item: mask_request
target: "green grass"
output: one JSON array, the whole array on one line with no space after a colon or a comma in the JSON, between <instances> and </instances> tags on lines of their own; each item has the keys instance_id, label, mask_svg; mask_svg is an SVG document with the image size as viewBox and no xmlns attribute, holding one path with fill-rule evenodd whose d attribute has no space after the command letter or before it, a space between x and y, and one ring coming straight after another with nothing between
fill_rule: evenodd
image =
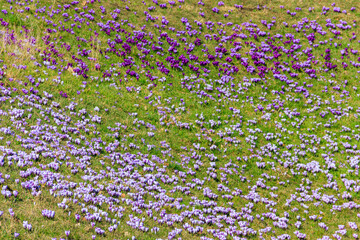
<instances>
[{"instance_id":1,"label":"green grass","mask_svg":"<svg viewBox=\"0 0 360 240\"><path fill-rule=\"evenodd\" d=\"M205 171L210 167L208 153L217 156L216 179L206 180L204 185L220 196L217 200L219 206L230 207L228 200L221 198L222 193L217 188L220 183L231 189L240 188L245 196L250 192L248 185L254 186L263 173L280 178L266 180L265 185L279 188L273 191L278 197L272 197L268 190L258 187L256 192L262 197L270 199L276 203L277 214L281 217L286 210L290 215L289 229L275 228L262 236L266 239L286 233L294 237L296 216L308 217L299 230L306 233L309 239L316 239L326 235L331 236L341 224L346 225L349 221L357 222L356 209L330 212L331 206L326 204L318 207L309 202L308 214L304 213L305 208L294 202L290 207L284 206L290 195L296 193L304 177L313 182L311 189L321 188L328 181L323 173L302 175L304 169L296 169L296 164L305 164L315 159L322 166L326 162L321 155L330 152L338 168L329 170L339 186L339 191L323 188L323 194L336 195L346 190L340 175L356 180L357 176L348 173L346 167L340 167L341 163L348 166L341 141L358 144L352 132L341 132L341 126L346 126L358 133L358 120L353 116L360 103L355 88L358 84L357 69L351 65L344 71L340 66L336 72L335 82L329 87L330 73L318 71L318 79L304 79L308 75L301 71L296 81L301 85L304 81L315 86L309 89L310 98L290 90L281 95L273 94L272 90L291 87L269 75L266 83L260 82L245 86L244 77L251 79L259 76L248 74L243 67L226 86L230 89L239 89L239 84L248 89L239 90L237 102L223 101L219 102L218 91L209 92L216 100L198 96L196 92L205 88L204 82L194 83L191 91L182 86L182 77L194 75L187 67L185 71L173 70L167 76L156 68L155 61L164 62L166 68L172 69L166 61L168 44L163 38L164 56L154 54L140 59L141 51L132 44L131 55L139 69L133 67L138 73L143 70L138 79L124 76L126 68L116 66L125 59L107 51L107 39L114 39L115 33L105 34L96 23L111 20L110 11L118 7L121 11L116 21L125 20L134 25L135 30L125 23L120 27L130 33L147 23L145 31L154 33L153 42L157 41L160 34L154 23L161 25L161 17L165 16L170 23L164 30L182 45L174 56L186 55L180 38L185 37L192 43L197 37L187 35L179 36L167 28L185 29L185 25L180 22L184 16L195 29L194 19L203 22L202 35L218 33L216 23L212 32L203 24L207 21L220 22L234 22L233 26L222 27L228 36L232 34L234 25L252 20L261 30L268 31L259 21L264 20L271 22L275 16L277 23L269 32L282 34L291 33L301 40L302 50L310 46L303 35L290 26L307 18L324 26L328 17L337 22L341 19L350 23L359 16L360 4L356 1L338 1L335 5L347 10L349 14L337 14L330 10L326 16L321 15L323 6L330 6L331 2L325 1L226 1L217 15L211 10L217 2L204 0L205 7L198 5L196 1L186 0L180 10L178 1L173 8L162 9L157 5L155 11L149 11L147 7L154 5L150 0L145 7L140 1L124 2L112 0L87 4L88 9L96 9L95 21L86 20L81 29L73 27L74 35L62 30L52 34L44 33L47 28L58 29L43 21L42 16L56 24L64 20L61 14L51 17L45 12L34 13L36 9L43 6L55 8L64 1L41 1L29 4L30 12L16 12L20 7L14 4L1 3L2 9L8 9L11 4L15 14L0 14L4 21L9 22L8 30L14 30L16 38L24 40L28 37L21 30L24 25L37 40L35 46L27 46L23 49L10 45L1 45L0 58L8 68L2 81L5 86L28 89L33 86L25 76L48 79L38 85L39 94L45 91L54 94L53 101L58 102L65 114L73 119L69 126L76 127L75 122L84 120L79 116L71 115L72 111L65 108L73 101L77 103L76 111L85 108L89 114L101 116L102 122L89 130L78 129L79 133L71 133L73 140L84 136L89 141L100 138L107 143L115 141L115 137L108 136L109 126L115 128L117 122L126 125L126 129L120 128L117 139L120 143L116 151L147 154L159 157L164 162L156 162L155 169L164 168L168 177L175 176L180 180L175 185L158 181L162 188L169 191L176 186L184 186L194 178L202 180L210 175ZM19 177L19 169L24 170L15 165L8 166L6 161L0 171L11 176L4 184L21 193L17 198L0 198L1 210L6 212L0 218L0 239L12 239L15 231L20 233L20 239L42 239L65 237L65 230L71 230L70 239L90 239L94 232L89 222L82 217L77 223L73 214L81 212L81 207L73 203L69 204L69 209L63 210L56 205L62 201L62 197L54 197L49 194L49 187L44 184L42 194L36 198L13 181ZM130 214L147 220L143 223L150 228L160 225L144 213L139 214L132 212L131 205L121 204L125 209L119 227L114 233L107 233L104 239L131 239L132 235L139 239L167 238L169 232L175 228L182 228L182 224L176 223L171 227L162 224L158 233L145 233L127 226ZM330 108L354 106L349 116L341 118L329 128L323 127L326 122L335 119L330 113L323 120L319 115L319 111L309 112L321 97L322 104L328 99ZM79 168L75 176L65 162L79 163L79 159L69 154L70 159L65 160L58 171L65 176L71 176L69 181L93 184L104 184L115 179L103 179L95 182L85 181L80 177L91 174ZM92 156L90 168L99 174L101 170L111 173L100 161L114 170L125 167L106 158L105 144L100 144L103 148L98 156ZM300 116L290 117L285 115L281 109L272 111L271 120L261 119L263 113L253 111L260 104L265 106L283 101L283 107L300 112ZM297 132L317 135L321 140L316 155L308 152L303 156L295 154L294 148L300 149L302 143L309 147L315 147L310 143L302 140ZM51 41L62 56L55 57L58 69L37 68L33 63L32 56L43 65L44 51L49 52ZM255 215L271 211L264 203L257 203L252 211L254 218L251 227L256 230L274 225L271 219L258 220ZM74 76L71 71L63 69L68 63L73 63L73 69L78 67L72 56L82 59L89 66L88 79ZM227 180L222 180L221 168L231 161L240 167L236 169L240 174L242 165L247 165L242 174L251 182L239 180L239 174L227 174ZM329 47L333 58L340 59L343 46L337 48L322 44L311 53L323 62L321 55ZM203 191L194 188L189 195L177 191L169 196L183 199L183 204L189 204L194 196L204 201ZM230 137L240 140L238 144L230 143L220 136L241 120L243 135L233 131ZM0 127L12 126L18 136L27 136L9 116L1 116ZM329 150L325 138L326 130L336 133L339 151ZM0 145L6 146L6 141L12 141L10 147L15 151L32 152L23 148L20 142L14 141L14 136L4 135ZM181 234L182 239L198 239L202 236L212 237L207 231L218 227L205 225L202 234L193 235L184 230ZM203 164L193 177L188 173L183 183L178 173L186 173L196 165L195 152ZM276 144L280 155L262 156L262 148L269 143ZM318 214L324 212L322 221L330 228L327 232L318 227L318 221L309 220L308 216ZM239 212L250 200L237 196L232 200L234 209ZM243 42L252 40L258 47L265 38L237 41L242 43L241 53L244 58L251 47ZM346 45L353 32L360 33L357 26L348 31L342 31L342 40L334 41ZM43 118L39 111L34 111L31 119L27 120L26 130L37 124L37 118ZM40 211L46 208L56 210L54 220L45 220ZM281 133L283 145L278 145L277 139L267 140L263 136L267 133ZM148 89L150 82L144 74L148 71L159 78L153 82L158 85ZM53 158L41 157L33 164L37 167L53 162ZM219 43L202 39L212 55ZM210 73L204 79L218 79L216 67L209 65ZM202 112L205 119L203 126L214 131L203 131L196 121ZM83 49L92 50L89 56L98 59L93 61L76 53ZM184 210L178 210L169 204L163 207L167 213L179 214ZM133 186L130 191L123 191L121 198L132 199L131 194L137 190ZM140 166L135 166L129 172L145 175L146 171ZM144 11L159 18L153 23L145 20ZM76 37L88 39L96 37L102 44L79 41ZM192 54L199 56L199 61L206 60L200 48L195 48ZM8 111L13 106L8 100L1 103L1 110ZM26 231L22 226L22 221L30 221L34 231ZM295 17L286 14L287 8L295 12L295 7L302 7ZM324 36L317 34L316 43L330 38L331 32ZM103 78L102 72L116 68L109 79ZM345 79L349 83L339 91L331 88L336 85L342 85ZM12 63L26 65L27 69L23 70L14 68ZM274 121L281 122L286 131L280 132ZM246 138L250 135L256 136L255 147ZM294 161L294 166L286 168L280 162ZM23 54L14 58L7 54L18 50ZM106 230L109 224L104 221L95 225ZM145 193L144 201L156 201L153 196ZM220 125L210 127L209 120L222 121ZM229 107L240 109L240 117L233 114ZM14 209L16 218L10 217L7 211L10 207ZM294 59L283 55L280 60L291 63ZM142 60L150 62L154 69L148 66L141 68ZM170 151L161 147L160 141L168 142ZM191 124L190 130L180 127L180 122ZM286 151L291 152L293 159L280 156ZM255 162L266 162L265 169L258 168ZM348 232L343 239L348 239L354 231L347 226ZM234 9L234 4L244 4L244 10ZM60 141L62 151L68 151L65 146L67 140ZM60 45L64 43L72 45L70 52ZM346 61L357 61L358 55L351 55ZM349 92L350 99L340 95L344 89ZM196 150L192 143L205 147L204 151ZM233 46L229 41L222 45L229 50ZM352 192L354 202L358 203L358 193ZM62 98L58 91L65 91L69 97ZM49 115L49 124L55 124L54 116ZM147 129L146 123L156 126L156 130ZM108 210L109 205L105 203L97 208ZM105 15L99 11L102 4L107 10ZM127 91L127 87L142 88L139 92L135 90ZM299 98L298 102L286 100L286 95L294 99ZM300 126L296 127L303 116L308 116ZM248 124L248 119L258 121L257 125ZM241 67L241 61L234 59L234 65ZM95 70L95 63L102 65L100 71ZM198 16L201 7L206 18ZM332 95L336 100L343 99L339 105L332 100ZM73 144L78 148L87 147L83 142L79 145ZM63 84L52 81L59 76ZM336 205L347 202L340 197ZM232 9L226 20L222 15ZM353 6L358 7L354 13L348 10ZM48 45L42 38L49 34ZM308 13L308 7L314 7L314 13ZM72 9L64 11L72 15L76 12ZM197 103L206 99L209 103L201 105ZM293 176L289 168L301 174ZM71 28L70 24L75 22L65 22L66 28ZM289 180L283 187L277 183ZM291 212L294 207L300 208L299 212ZM284 27L282 21L288 22L290 27ZM298 61L306 61L305 53ZM353 137L349 141L339 136ZM130 148L130 144L136 144L139 148ZM285 147L290 144L295 146L290 150ZM97 37L89 28L100 33ZM148 145L155 145L154 149L148 150ZM162 77L167 77L165 82L158 81ZM248 100L245 95L251 95L254 99ZM257 5L268 7L257 10ZM17 108L26 109L30 107L23 105ZM134 123L135 118L145 123ZM252 133L258 127L262 132ZM87 81L86 88L82 87L83 81ZM147 136L150 131L154 133L153 137ZM125 38L125 33L119 33L120 37ZM321 92L328 85L328 92ZM130 7L131 11L125 10L125 5ZM244 26L242 32L249 34ZM215 144L218 149L209 149ZM263 95L267 101L258 98ZM108 195L105 191L97 194ZM214 83L214 88L222 86ZM309 98L313 103L305 103ZM44 119L41 125L48 124ZM109 217L116 218L112 212ZM153 215L159 217L159 211ZM255 235L249 239L258 239ZM128 115L136 112L137 116ZM315 127L315 122L322 124ZM236 160L240 155L243 160ZM50 100L45 108L51 105Z\"/></svg>"}]
</instances>

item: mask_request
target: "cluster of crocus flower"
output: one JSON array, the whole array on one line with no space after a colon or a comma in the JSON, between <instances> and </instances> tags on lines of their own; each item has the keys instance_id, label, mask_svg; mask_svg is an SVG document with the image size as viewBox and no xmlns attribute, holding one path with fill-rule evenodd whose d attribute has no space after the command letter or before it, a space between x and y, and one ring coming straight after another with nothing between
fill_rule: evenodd
<instances>
[{"instance_id":1,"label":"cluster of crocus flower","mask_svg":"<svg viewBox=\"0 0 360 240\"><path fill-rule=\"evenodd\" d=\"M123 19L123 9L94 8L94 0L83 7L76 1L53 8L36 6L36 16L47 23L46 35L42 39L47 47L32 61L41 77L26 75L20 90L1 85L1 103L10 107L0 110L0 115L11 120L9 124L0 123L3 143L0 147L0 165L14 168L18 173L17 190L9 189L10 176L1 174L2 194L9 201L27 191L36 197L47 191L55 198L61 211L68 211L72 203L82 207L74 212L75 221L88 221L97 235L116 232L122 218L128 227L146 234L161 235L171 240L187 234L205 239L218 239L250 237L265 239L271 234L278 239L305 239L309 236L303 226L314 222L319 231L333 231L333 237L339 239L349 231L357 231L354 219L335 231L322 214L341 214L343 210L360 208L352 199L360 190L360 184L356 179L360 162L356 143L359 139L359 126L350 124L360 111L357 105L348 100L358 94L354 79L338 79L335 75L342 71L356 70L360 65L357 57L355 23L327 18L323 21L313 18L314 8L309 8L309 16L301 18L302 8L280 10L294 17L280 24L275 18L258 21L237 22L230 11L222 19L225 23L208 19L200 21L182 17L176 26L168 16L155 17L158 10L165 12L185 1L148 2L143 13L147 26L137 29L134 22ZM60 89L61 103L56 94L38 90L47 79L48 72L59 75L51 80L61 89L63 74L71 73L81 79L79 95L95 87L94 83L109 87L111 93L139 100L128 109L128 118L109 123L107 115L95 105L87 109L78 107L80 100ZM348 13L343 8L323 6L321 18ZM25 65L8 64L1 67L0 75L5 79L10 68L26 72L29 68ZM21 46L14 33L3 32L4 44ZM91 25L91 40L75 35L75 30ZM213 3L210 8L215 13L222 12L228 5L227 1ZM138 110L141 105L155 110L157 116L147 117ZM79 45L67 43L55 38L58 34L73 39ZM58 47L66 49L71 55L70 61L65 62ZM46 218L54 218L55 211L45 209L40 213ZM191 144L183 143L179 136L191 136ZM9 139L15 136L20 144L17 149ZM176 139L169 142L165 134L175 134ZM326 206L330 210L320 214L317 209ZM282 24L286 26L281 33L274 31ZM24 220L24 228L31 230L32 226ZM1 19L3 27L8 27L7 19ZM236 11L242 11L243 5L235 5ZM12 14L10 9L4 10L3 15ZM65 171L77 176L74 181ZM101 57L111 60L98 63ZM123 8L132 11L130 4ZM100 39L107 39L99 47ZM268 9L258 5L257 10ZM200 0L198 7L206 5ZM181 76L175 81L172 75ZM61 20L51 18L56 14Z\"/></svg>"},{"instance_id":2,"label":"cluster of crocus flower","mask_svg":"<svg viewBox=\"0 0 360 240\"><path fill-rule=\"evenodd\" d=\"M26 230L31 231L32 229L32 225L29 223L27 222L29 221L23 221L23 226Z\"/></svg>"},{"instance_id":3,"label":"cluster of crocus flower","mask_svg":"<svg viewBox=\"0 0 360 240\"><path fill-rule=\"evenodd\" d=\"M45 210L41 210L43 211L41 212L43 216L47 218L52 219L55 217L55 211L50 210L46 209L43 209Z\"/></svg>"}]
</instances>

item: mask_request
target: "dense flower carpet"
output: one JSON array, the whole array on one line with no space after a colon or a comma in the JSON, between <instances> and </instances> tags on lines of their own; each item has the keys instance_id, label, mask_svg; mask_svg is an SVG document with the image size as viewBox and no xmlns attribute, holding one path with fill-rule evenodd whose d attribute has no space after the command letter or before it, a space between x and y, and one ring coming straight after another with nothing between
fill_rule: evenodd
<instances>
[{"instance_id":1,"label":"dense flower carpet","mask_svg":"<svg viewBox=\"0 0 360 240\"><path fill-rule=\"evenodd\" d=\"M359 177L360 155L360 79L360 45L358 21L360 16L360 1L260 1L160 0L78 0L3 0L0 6L0 239L198 239L202 240L249 239L358 239L360 216L360 181Z\"/></svg>"}]
</instances>

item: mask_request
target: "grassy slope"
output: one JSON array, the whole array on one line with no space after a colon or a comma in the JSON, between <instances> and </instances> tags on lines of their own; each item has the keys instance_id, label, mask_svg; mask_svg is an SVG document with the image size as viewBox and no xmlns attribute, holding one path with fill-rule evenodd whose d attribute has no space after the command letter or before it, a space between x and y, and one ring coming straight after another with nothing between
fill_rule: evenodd
<instances>
[{"instance_id":1,"label":"grassy slope","mask_svg":"<svg viewBox=\"0 0 360 240\"><path fill-rule=\"evenodd\" d=\"M4 46L7 52L2 51L1 58L9 67L4 82L7 86L16 87L21 86L19 81L7 81L12 78L22 81L27 74L48 79L38 87L40 91L54 92L54 100L65 106L72 100L78 103L77 109L87 108L89 112L95 114L94 107L98 105L103 121L97 130L105 141L112 141L106 135L109 131L106 126L114 126L117 121L129 126L122 134L136 134L133 141L139 143L141 138L145 138L148 143L158 145L161 140L170 143L172 158L168 157L168 174L171 176L174 169L187 171L181 165L181 161L191 153L182 150L181 145L191 149L193 141L207 148L206 153L214 153L219 159L219 167L240 155L252 155L248 150L250 146L243 137L237 137L242 143L238 146L228 144L214 133L208 135L213 138L219 149L215 151L208 150L210 145L204 138L197 137L201 127L196 126L190 130L181 129L172 124L168 127L160 125L157 107L151 106L144 97L149 95L147 78L142 74L139 80L131 79L120 83L116 77L112 80L121 90L109 86L110 82L74 77L70 70L61 74L62 85L57 85L51 80L59 75L56 71L47 70L47 77L42 70L36 72L31 58L22 56L16 60L6 53L14 50L15 46ZM184 16L192 23L194 19L204 22L208 20L226 22L240 23L251 20L260 26L260 20L272 21L272 17L276 17L277 25L270 31L282 34L295 32L293 28L284 28L281 23L286 20L290 26L305 17L324 25L327 18L342 19L351 22L359 16L358 10L354 13L348 10L353 6L360 8L358 1L340 2L336 5L349 11L348 15L329 12L325 17L320 14L323 5L330 5L329 1L243 1L244 9L239 11L232 7L237 1L225 1L225 7L218 7L222 13L229 9L234 10L226 20L221 14L215 14L210 10L216 4L211 1L204 1L206 7L202 7L206 17L202 18L197 14L200 8L195 1L186 1L181 10L176 7L163 9L158 8L150 15L160 17L165 15L170 25L180 30L185 27L179 20ZM20 233L22 239L43 239L51 237L64 237L64 230L71 230L71 239L89 239L94 232L89 223L83 220L77 223L73 215L81 209L75 204L69 204L70 209L63 211L56 206L61 199L51 197L45 189L40 197L34 197L12 181L20 176L17 168L5 166L0 172L11 174L11 178L5 182L12 188L22 191L18 198L9 200L1 198L1 210L7 211L10 206L14 209L17 218L11 218L6 212L0 219L1 238L10 239L15 231ZM186 112L173 114L177 121L195 123L197 113L203 113L206 119L218 119L238 122L239 118L230 116L229 107L239 107L245 96L240 96L239 103L229 102L218 103L211 101L205 106L201 106L196 95L181 87L182 71L172 71L165 83L157 82L158 86L153 91L154 96L161 96L161 107L181 106L180 98L184 99ZM277 191L278 213L289 211L294 220L297 213L291 213L289 209L282 205L290 192L295 192L295 188L299 187L303 176L284 175L280 165L275 173L269 165L264 169L257 169L255 159L246 163L236 163L240 166L246 164L244 175L250 179L253 186L262 173L278 176L290 182ZM14 29L19 39L24 35L18 32L23 24L28 27L31 35L38 39L36 46L31 47L30 52L41 62L41 58L34 48L43 50L47 47L41 39L43 31L48 28L42 19L34 19L36 4L30 4L30 12L2 15L5 21L10 22L9 29ZM127 19L138 31L140 26L147 24L146 31L152 31L157 38L159 34L152 23L147 23L142 12L148 8L137 2L123 2L110 0L103 3L88 4L90 8L98 9L101 4L107 9L120 8L119 19ZM252 105L248 100L242 104L241 111L243 123L255 118L261 121L255 126L242 126L245 133L247 128L259 128L266 132L277 132L273 122L280 122L283 117L274 112L271 123L266 124L260 120L261 114L253 112L253 105L260 103L257 95L263 92L261 84L253 84L247 92L254 97ZM51 35L51 40L59 47L63 41L73 45L71 51L59 48L65 62L58 62L64 66L77 51L78 44L83 48L92 49L90 44L77 41L76 36L88 39L93 36L93 32L87 31L85 25L80 29L74 29L74 36L62 31ZM106 238L126 239L133 235L140 239L154 239L158 237L165 238L170 230L164 226L157 235L134 230L125 224L126 216L115 233L107 234ZM333 215L329 213L330 206L324 205L320 210L325 213L322 221L327 223L329 232L333 233L339 224L350 221L356 221L356 214L343 212ZM157 129L153 138L148 137L146 127L138 127L137 132L133 131L131 112L138 112L137 118L153 124ZM358 82L355 71L352 67L345 71L336 72L339 83L344 79L349 81L348 86L356 86ZM327 233L320 232L316 222L307 220L302 226L302 230L314 239ZM304 105L305 99L301 93L291 93L294 98L301 98L299 103L286 101L284 106L305 113L309 106ZM92 56L97 58L103 69L123 60L112 55L108 60L93 49ZM314 83L313 93L325 100L331 97L322 91L324 85L328 85L327 81L315 80L308 80ZM247 182L239 182L237 175L228 175L229 189L237 187L248 193ZM356 123L351 117L339 120L330 130L335 133L340 131L340 126L345 125L353 128ZM276 98L270 91L279 88L278 82L268 79L267 99L270 101ZM40 213L43 208L56 210L55 220L44 220ZM327 181L324 176L308 175L309 180L314 182L313 189ZM339 179L341 173L347 173L346 168L340 168L332 173L339 181L339 192L343 192L345 188ZM287 135L290 139L284 139L284 144L301 144L298 134ZM295 229L293 221L287 230L276 229L276 235L287 233L293 236ZM95 70L95 62L88 61L90 69L89 75L101 78L100 72ZM320 150L316 155L302 158L298 161L305 163L311 158L323 163ZM312 133L306 129L314 127L313 121L308 118L303 124L300 131ZM101 42L99 47L105 51L108 36L101 32L98 38ZM34 230L28 233L21 227L23 219L32 223ZM294 18L284 13L287 9L294 10L295 6L303 8ZM64 1L39 1L38 6L56 6ZM248 201L239 198L234 200L235 209L241 209ZM29 65L26 70L20 71L10 66L14 62ZM14 141L10 145L14 150L22 148L13 139L5 137L2 141L4 146L8 140ZM103 168L98 157L93 159L92 168L97 171ZM258 138L256 150L267 143L262 134L257 134ZM355 97L347 100L343 105L358 106L360 101ZM126 86L134 86L142 89L139 93L125 91ZM324 136L326 127L320 126L315 130L318 137ZM211 180L205 184L216 192L218 182ZM191 201L191 197L177 193L173 197L182 197L185 204ZM4 117L0 123L1 127L11 125L11 119ZM265 227L270 221L261 222L255 219L253 226ZM256 205L254 211L260 213L267 211L264 205ZM319 209L311 204L308 215L318 214ZM333 158L339 163L344 161L340 153L335 153ZM352 31L358 33L357 27L351 31L344 32L342 37L347 40ZM291 126L291 119L283 124L291 131L299 131ZM71 175L70 170L62 165L61 170L64 176ZM320 46L314 54L318 56L325 51L326 46ZM70 98L61 98L57 92L61 90L67 92ZM164 57L154 55L149 61L164 61ZM245 72L239 72L234 82L242 81ZM207 174L205 170L197 173L196 178L203 179ZM96 23L100 15L88 26L93 29L99 29ZM79 96L76 92L82 89L82 81L87 81L87 86ZM208 41L207 46L212 53L216 43ZM207 78L217 79L215 67ZM260 189L258 193L264 197L270 197L268 192ZM155 222L148 220L144 222L148 227L156 226ZM181 238L189 239L194 237L184 231ZM71 177L71 181L81 181L80 174ZM141 144L141 149L132 151L148 152L146 146ZM220 206L227 206L227 200L219 199ZM255 10L258 4L267 6L267 9ZM63 17L55 15L52 21L56 23ZM154 69L153 75L163 77L162 73ZM153 150L152 154L162 156L161 150ZM278 186L276 181L268 181L268 186ZM3 103L0 108L7 109L11 105L7 103ZM308 7L315 7L315 13L308 13ZM123 215L132 214L129 205ZM225 125L218 128L214 132L225 131ZM163 100L169 97L173 99L169 105ZM215 112L214 108L224 105L220 112ZM137 63L141 64L135 50L134 56ZM349 87L350 96L356 96L355 92ZM226 31L231 35L232 27L226 27ZM262 161L274 161L268 157L263 157ZM273 235L270 231L264 238L268 239ZM35 124L36 116L27 123ZM124 28L128 31L134 30L124 24ZM169 208L168 212L179 212L175 209ZM334 57L339 58L340 54L334 51ZM124 5L130 6L130 11L125 10ZM327 189L327 195L336 193ZM285 5L284 11L280 9L279 5ZM329 78L329 73L324 73L324 78ZM8 9L9 5L4 3L3 8ZM167 31L172 38L176 34ZM186 76L191 76L192 72L185 72ZM330 107L337 107L336 103L331 103ZM51 162L44 158L41 163ZM118 70L123 76L125 70ZM103 21L110 18L108 13ZM309 47L305 41L303 48ZM225 147L227 157L223 157ZM106 226L103 222L96 226ZM336 98L340 99L339 94L335 94ZM172 122L169 117L165 122ZM91 138L90 134L81 133ZM205 168L210 165L205 161ZM169 189L173 186L162 186ZM29 14L28 20L23 18ZM40 17L47 15L39 13ZM208 31L204 26L204 33ZM108 160L102 159L108 164Z\"/></svg>"}]
</instances>

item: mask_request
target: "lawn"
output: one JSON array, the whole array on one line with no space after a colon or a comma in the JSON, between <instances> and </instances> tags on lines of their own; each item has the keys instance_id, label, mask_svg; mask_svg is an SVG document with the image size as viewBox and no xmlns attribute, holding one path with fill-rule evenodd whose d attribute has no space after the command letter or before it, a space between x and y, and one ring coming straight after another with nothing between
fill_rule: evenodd
<instances>
[{"instance_id":1,"label":"lawn","mask_svg":"<svg viewBox=\"0 0 360 240\"><path fill-rule=\"evenodd\" d=\"M359 149L360 132L359 55L360 46L358 20L360 16L360 1L227 0L221 1L195 0L95 0L64 1L54 0L7 0L0 3L0 186L0 239L199 239L203 240L218 239L358 239L360 211Z\"/></svg>"}]
</instances>

